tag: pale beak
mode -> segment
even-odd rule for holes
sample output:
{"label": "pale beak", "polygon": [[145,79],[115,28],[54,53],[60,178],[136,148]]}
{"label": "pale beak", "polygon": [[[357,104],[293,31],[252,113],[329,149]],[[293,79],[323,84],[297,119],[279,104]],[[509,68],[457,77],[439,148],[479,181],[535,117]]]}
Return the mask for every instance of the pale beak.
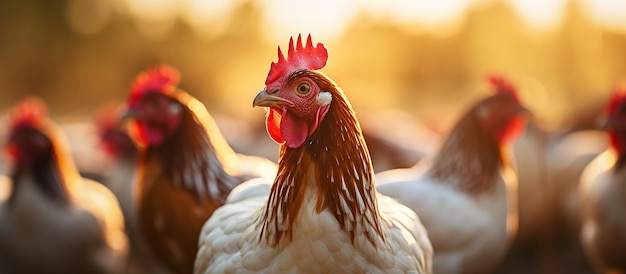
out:
{"label": "pale beak", "polygon": [[612,130],[615,128],[616,122],[614,118],[610,117],[609,118],[605,118],[605,119],[603,122],[602,120],[598,121],[599,126],[600,124],[600,129],[604,131],[607,131]]}
{"label": "pale beak", "polygon": [[137,111],[131,108],[124,108],[120,113],[118,119],[121,121],[128,120],[126,119],[136,118],[138,113],[137,112]]}
{"label": "pale beak", "polygon": [[293,106],[294,105],[291,101],[275,96],[271,95],[267,93],[266,89],[263,89],[256,95],[253,101],[253,107],[261,106],[264,107],[282,108],[285,105]]}
{"label": "pale beak", "polygon": [[523,116],[530,121],[533,121],[535,118],[533,113],[526,107],[522,105],[520,105],[518,110],[518,114]]}

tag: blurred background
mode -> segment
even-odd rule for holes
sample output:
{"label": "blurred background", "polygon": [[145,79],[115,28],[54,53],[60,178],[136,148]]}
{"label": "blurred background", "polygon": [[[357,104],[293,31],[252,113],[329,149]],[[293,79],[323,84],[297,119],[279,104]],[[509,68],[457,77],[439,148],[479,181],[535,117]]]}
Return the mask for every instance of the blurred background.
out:
{"label": "blurred background", "polygon": [[53,116],[90,115],[102,102],[123,100],[133,79],[139,71],[152,64],[168,63],[182,72],[182,87],[205,103],[211,112],[237,118],[262,120],[262,110],[251,108],[252,97],[262,88],[271,61],[276,60],[276,45],[286,48],[290,36],[311,33],[314,41],[325,43],[330,55],[328,65],[323,71],[342,87],[359,113],[392,108],[407,110],[436,130],[445,129],[473,99],[485,94],[484,74],[494,72],[505,73],[521,86],[522,96],[543,126],[553,129],[564,126],[583,113],[596,110],[604,103],[613,85],[626,69],[626,4],[618,0],[444,0],[341,1],[215,0],[80,0],[57,1],[24,0],[0,2],[0,111],[4,111],[25,95],[40,95],[49,105]]}
{"label": "blurred background", "polygon": [[[318,1],[279,1],[279,0],[63,0],[64,1],[20,0],[20,1],[0,1],[0,115],[4,115],[17,101],[28,95],[40,96],[48,104],[52,118],[65,121],[91,121],[95,111],[107,102],[120,102],[126,98],[130,85],[137,74],[150,65],[166,63],[180,70],[182,78],[180,87],[205,103],[236,150],[277,159],[277,149],[264,132],[263,109],[251,108],[252,99],[263,86],[271,62],[276,60],[276,45],[286,49],[289,37],[311,33],[315,43],[323,42],[329,51],[328,66],[322,70],[342,87],[362,120],[373,131],[419,141],[414,148],[429,155],[435,151],[441,134],[474,102],[489,93],[484,77],[490,73],[507,74],[519,87],[522,99],[534,114],[529,149],[539,151],[525,162],[520,161],[520,203],[534,204],[535,207],[520,205],[520,234],[514,248],[496,273],[589,273],[588,265],[576,244],[577,233],[561,229],[552,220],[561,216],[554,201],[566,188],[575,194],[577,178],[567,181],[569,186],[547,183],[546,176],[528,185],[526,175],[540,174],[537,170],[525,169],[524,163],[545,164],[550,155],[546,133],[595,128],[598,116],[617,81],[626,75],[626,2],[621,0],[318,0]],[[97,139],[80,128],[67,127],[72,145],[84,143],[83,159],[93,160]],[[593,148],[592,156],[606,148],[604,134],[598,135],[603,142]],[[539,216],[551,219],[539,225],[527,220]],[[569,165],[578,175],[585,162]],[[404,163],[414,163],[419,157],[409,153]],[[566,246],[553,239],[567,233]],[[80,148],[77,156],[79,165],[91,162],[81,160]],[[547,247],[536,243],[558,242]],[[389,167],[402,166],[392,162]]]}

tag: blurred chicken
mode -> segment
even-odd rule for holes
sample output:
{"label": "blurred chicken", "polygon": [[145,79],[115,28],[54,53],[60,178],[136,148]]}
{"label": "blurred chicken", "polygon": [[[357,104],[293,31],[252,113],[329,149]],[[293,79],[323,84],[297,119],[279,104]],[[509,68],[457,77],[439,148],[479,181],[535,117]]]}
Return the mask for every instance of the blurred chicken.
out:
{"label": "blurred chicken", "polygon": [[271,273],[384,273],[395,272],[431,273],[432,248],[426,233],[417,216],[409,209],[388,198],[376,193],[370,157],[354,112],[341,90],[328,78],[316,70],[324,68],[328,55],[322,43],[314,47],[309,35],[304,48],[299,35],[295,48],[291,38],[287,58],[278,50],[278,62],[272,63],[264,88],[254,99],[253,105],[268,107],[267,130],[273,140],[281,144],[278,172],[268,196],[263,182],[246,183],[247,189],[235,189],[227,204],[216,211],[203,228],[194,273],[262,272]]}
{"label": "blurred chicken", "polygon": [[626,210],[626,170],[625,166],[626,152],[626,82],[617,87],[608,104],[606,112],[607,118],[605,128],[608,132],[611,144],[610,148],[598,156],[584,169],[579,188],[581,211],[581,238],[584,250],[598,273],[626,273]]}
{"label": "blurred chicken", "polygon": [[121,113],[120,107],[110,106],[106,106],[97,113],[94,121],[97,129],[97,132],[101,142],[99,147],[104,151],[107,158],[104,166],[100,167],[104,174],[102,174],[103,179],[102,183],[108,187],[115,194],[119,201],[124,214],[127,227],[131,227],[135,226],[135,215],[134,202],[132,192],[132,183],[135,172],[135,167],[137,159],[137,147],[127,132],[119,122],[119,117]]}
{"label": "blurred chicken", "polygon": [[263,177],[273,178],[276,171],[275,163],[261,158],[236,154],[227,144],[204,105],[187,93],[177,88],[179,73],[166,65],[149,69],[138,76],[131,89],[128,99],[128,108],[124,116],[133,120],[131,124],[131,134],[140,144],[139,158],[135,190],[139,228],[154,255],[176,273],[191,273],[196,253],[200,229],[216,208],[221,206],[232,189],[240,183],[252,178]]}
{"label": "blurred chicken", "polygon": [[397,199],[415,211],[422,221],[428,232],[435,251],[433,272],[438,273],[489,273],[502,258],[517,228],[516,175],[502,148],[511,142],[523,130],[524,122],[520,114],[527,110],[520,103],[515,87],[502,78],[493,76],[489,79],[495,88],[496,93],[473,106],[457,123],[443,144],[439,153],[434,157],[430,166],[418,165],[412,169],[387,171],[377,175],[379,183],[378,189],[381,193]]}
{"label": "blurred chicken", "polygon": [[123,217],[117,201],[111,192],[99,183],[81,178],[75,167],[62,133],[56,124],[47,119],[43,103],[36,99],[28,99],[17,106],[13,113],[7,149],[15,165],[10,176],[14,187],[7,200],[0,204],[0,273],[120,273],[123,269],[127,253],[128,244],[124,229]]}
{"label": "blurred chicken", "polygon": [[128,271],[132,273],[167,273],[163,265],[159,264],[150,252],[145,241],[141,236],[137,224],[137,218],[136,209],[133,192],[133,184],[137,159],[137,147],[119,120],[122,109],[120,105],[105,105],[96,113],[94,121],[100,141],[99,147],[105,154],[105,158],[101,163],[99,177],[103,178],[101,182],[113,192],[120,202],[121,207],[124,214],[126,229],[130,242],[130,251]]}

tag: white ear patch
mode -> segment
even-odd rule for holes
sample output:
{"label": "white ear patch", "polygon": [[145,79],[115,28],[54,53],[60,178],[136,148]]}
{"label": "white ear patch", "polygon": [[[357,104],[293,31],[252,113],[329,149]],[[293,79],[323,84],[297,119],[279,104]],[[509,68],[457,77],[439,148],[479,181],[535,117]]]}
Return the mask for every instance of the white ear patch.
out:
{"label": "white ear patch", "polygon": [[329,92],[320,92],[316,97],[316,102],[322,106],[325,106],[331,103],[332,99],[332,94]]}
{"label": "white ear patch", "polygon": [[168,110],[169,114],[177,115],[178,114],[182,111],[182,106],[180,104],[174,103],[175,104],[171,104],[168,106]]}

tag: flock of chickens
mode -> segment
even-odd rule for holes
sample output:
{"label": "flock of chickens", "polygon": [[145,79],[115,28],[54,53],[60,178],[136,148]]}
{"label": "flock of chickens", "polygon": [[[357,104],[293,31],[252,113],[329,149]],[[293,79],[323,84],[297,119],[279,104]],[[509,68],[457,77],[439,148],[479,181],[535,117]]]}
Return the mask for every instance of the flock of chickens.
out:
{"label": "flock of chickens", "polygon": [[[148,69],[137,76],[124,106],[100,112],[97,117],[98,134],[110,162],[101,168],[100,183],[81,177],[62,128],[47,117],[45,104],[36,98],[25,99],[12,110],[5,149],[12,165],[6,177],[0,177],[0,273],[384,273],[489,273],[501,262],[518,232],[518,175],[515,162],[508,148],[524,130],[526,110],[511,82],[497,75],[488,78],[495,92],[469,108],[444,139],[438,152],[409,168],[374,172],[370,152],[356,115],[340,87],[319,71],[326,65],[328,54],[323,44],[313,45],[310,34],[303,45],[302,37],[290,41],[286,58],[278,48],[278,61],[272,63],[264,87],[253,100],[253,106],[267,108],[266,130],[270,138],[281,145],[277,164],[265,158],[238,154],[231,148],[202,103],[178,87],[179,72],[164,65]],[[598,272],[626,271],[626,171],[623,154],[626,147],[626,87],[617,89],[607,105],[605,129],[612,145],[585,167],[576,196],[579,202],[580,236],[586,255]]]}

